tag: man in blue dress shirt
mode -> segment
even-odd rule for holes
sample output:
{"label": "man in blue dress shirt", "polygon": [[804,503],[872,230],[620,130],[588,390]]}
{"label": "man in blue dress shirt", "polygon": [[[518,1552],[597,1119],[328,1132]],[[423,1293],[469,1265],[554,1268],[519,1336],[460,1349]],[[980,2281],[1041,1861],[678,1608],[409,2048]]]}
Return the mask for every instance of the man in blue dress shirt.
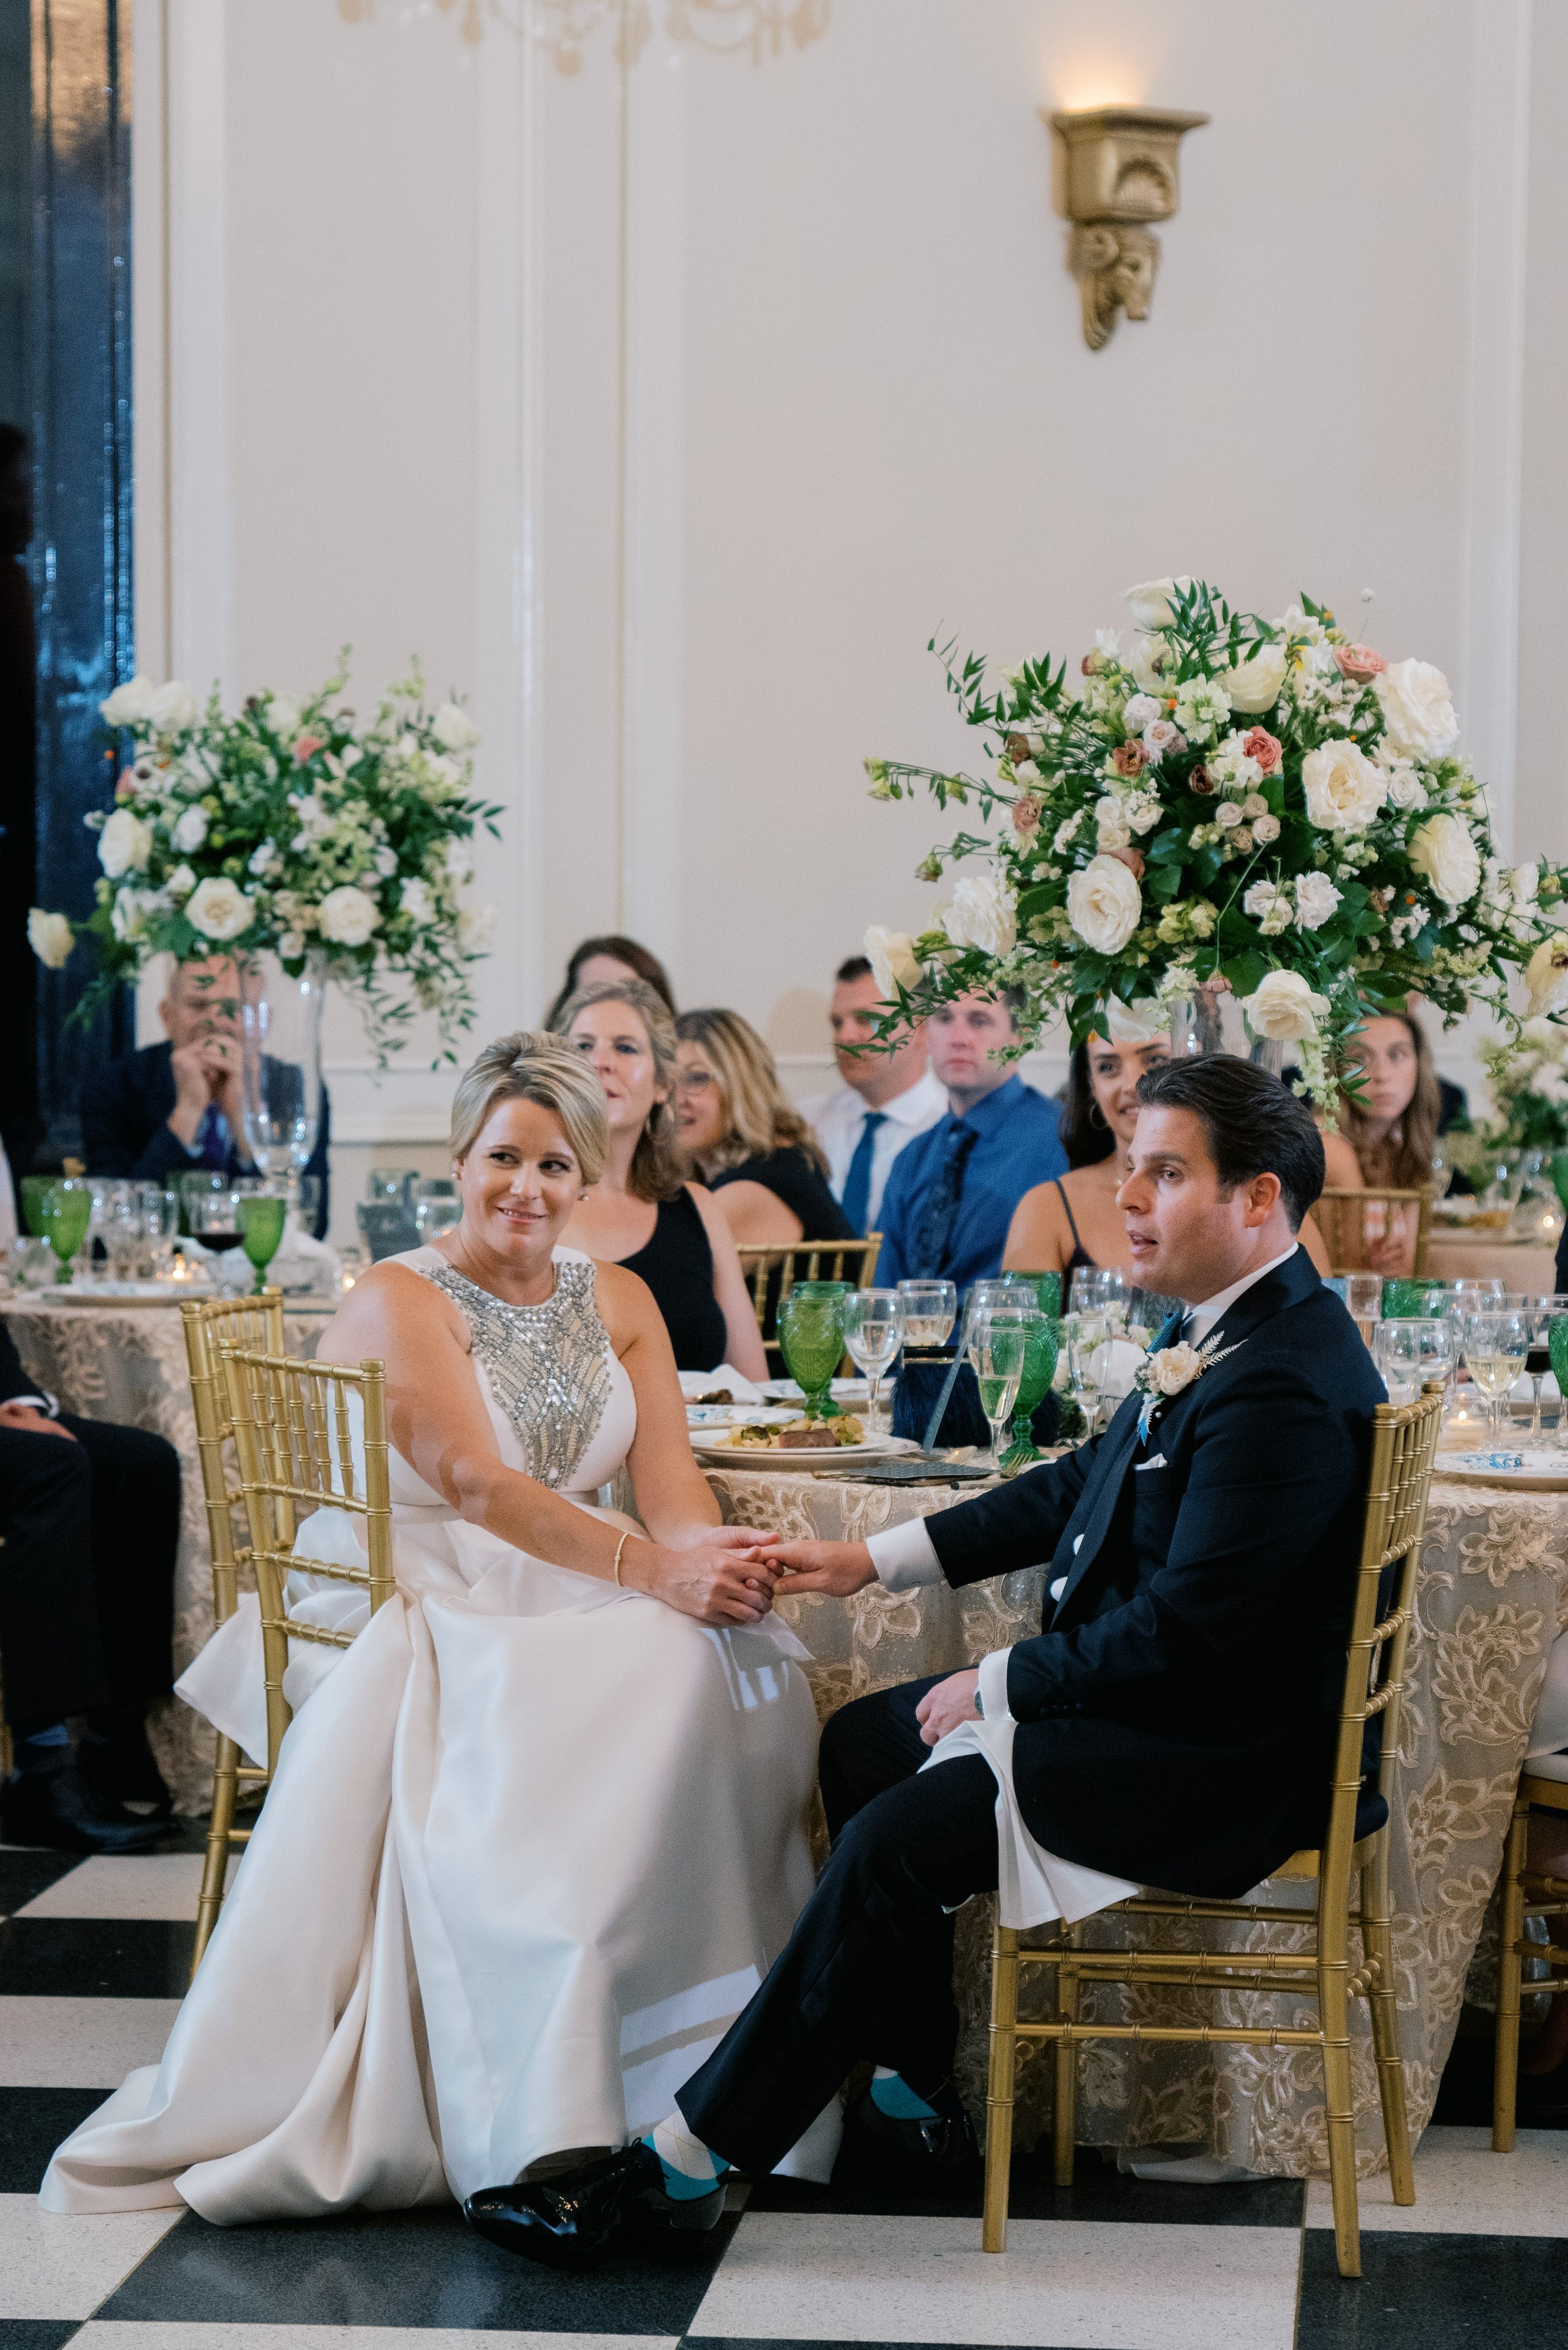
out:
{"label": "man in blue dress shirt", "polygon": [[894,1286],[901,1279],[947,1279],[963,1288],[999,1273],[1012,1212],[1025,1191],[1068,1170],[1059,1136],[1057,1106],[1023,1084],[1013,1065],[991,1057],[1014,1039],[1014,1010],[1002,998],[973,993],[943,1006],[927,1019],[930,1070],[946,1088],[950,1114],[908,1144],[895,1162],[882,1201],[883,1244],[875,1275],[879,1286]]}

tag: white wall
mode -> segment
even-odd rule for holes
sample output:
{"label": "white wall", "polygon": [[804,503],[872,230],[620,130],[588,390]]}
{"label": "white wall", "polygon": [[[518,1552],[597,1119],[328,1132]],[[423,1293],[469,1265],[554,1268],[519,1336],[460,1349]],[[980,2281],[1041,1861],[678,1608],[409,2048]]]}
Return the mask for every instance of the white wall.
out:
{"label": "white wall", "polygon": [[[493,882],[506,916],[483,993],[485,1033],[537,1016],[576,937],[628,926],[670,959],[682,1002],[730,1001],[768,1031],[800,1091],[819,1081],[826,978],[871,919],[914,923],[930,894],[912,879],[936,816],[870,804],[858,764],[867,750],[950,761],[964,748],[923,645],[940,629],[1000,657],[1082,650],[1131,578],[1189,568],[1271,613],[1304,587],[1358,614],[1374,642],[1444,665],[1519,849],[1568,853],[1552,700],[1517,689],[1555,654],[1568,468],[1561,432],[1568,23],[1524,0],[1322,0],[1312,11],[1203,0],[831,0],[809,15],[755,0],[754,24],[794,16],[805,37],[721,54],[669,32],[665,0],[636,59],[618,57],[608,0],[564,72],[553,0],[464,10],[429,0],[144,0],[139,14],[139,445],[143,662],[248,689],[313,682],[350,638],[366,693],[418,650],[437,683],[472,690],[487,792],[510,810]],[[1116,97],[1208,109],[1212,124],[1189,137],[1152,320],[1084,347],[1038,109]],[[449,1080],[408,1064],[378,1083],[348,1021],[337,1024],[332,1081],[348,1188],[369,1159],[439,1144]]]}

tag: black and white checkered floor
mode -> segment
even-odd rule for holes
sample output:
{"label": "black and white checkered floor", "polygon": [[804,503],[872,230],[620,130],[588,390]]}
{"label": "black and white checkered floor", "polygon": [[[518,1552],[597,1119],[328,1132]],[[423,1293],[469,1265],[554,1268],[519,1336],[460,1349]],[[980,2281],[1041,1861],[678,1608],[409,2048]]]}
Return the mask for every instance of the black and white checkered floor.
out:
{"label": "black and white checkered floor", "polygon": [[0,1848],[0,2350],[610,2350],[766,2345],[1026,2345],[1054,2350],[1313,2350],[1354,2345],[1397,2350],[1543,2346],[1568,2326],[1568,2131],[1522,2130],[1513,2157],[1491,2156],[1483,2126],[1432,2128],[1417,2155],[1417,2205],[1397,2212],[1380,2179],[1363,2192],[1364,2279],[1346,2284],[1335,2273],[1326,2189],[1284,2181],[1218,2189],[1137,2183],[1085,2153],[1073,2190],[1054,2191],[1033,2159],[1016,2166],[1010,2251],[1001,2259],[981,2254],[976,2201],[919,2207],[778,2182],[763,2184],[689,2256],[573,2279],[530,2267],[473,2239],[454,2210],[226,2230],[171,2211],[70,2219],[40,2214],[34,2195],[51,2148],[129,2070],[160,2053],[188,1971],[200,1860],[195,1849],[140,1860],[89,1860]]}

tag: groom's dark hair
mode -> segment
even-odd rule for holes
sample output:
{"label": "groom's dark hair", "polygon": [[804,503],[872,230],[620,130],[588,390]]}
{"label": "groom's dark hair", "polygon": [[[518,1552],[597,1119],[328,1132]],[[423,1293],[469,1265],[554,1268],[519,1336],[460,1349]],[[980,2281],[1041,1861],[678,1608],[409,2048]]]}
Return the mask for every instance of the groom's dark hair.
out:
{"label": "groom's dark hair", "polygon": [[1325,1175],[1324,1146],[1309,1109],[1279,1077],[1236,1055],[1216,1055],[1189,1059],[1174,1058],[1155,1064],[1139,1080],[1136,1093],[1140,1105],[1188,1109],[1201,1118],[1222,1189],[1231,1190],[1265,1171],[1277,1176],[1289,1222],[1294,1231],[1323,1191]]}

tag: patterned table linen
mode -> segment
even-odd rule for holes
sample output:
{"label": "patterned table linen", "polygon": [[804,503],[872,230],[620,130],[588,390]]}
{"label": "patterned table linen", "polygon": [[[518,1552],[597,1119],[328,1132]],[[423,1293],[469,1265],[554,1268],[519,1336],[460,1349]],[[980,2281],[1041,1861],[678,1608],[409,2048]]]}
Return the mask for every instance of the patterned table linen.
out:
{"label": "patterned table linen", "polygon": [[[1568,1498],[1442,1483],[1432,1487],[1390,1864],[1400,2023],[1411,2124],[1417,2134],[1428,2120],[1495,1887],[1514,1788],[1552,1640],[1568,1621]],[[1244,2045],[1180,2048],[1096,2043],[1080,2056],[1078,2132],[1085,2144],[1194,2144],[1252,2170],[1292,2177],[1327,2170],[1322,2073],[1311,2051]],[[810,1649],[819,1716],[867,1691],[970,1663],[1037,1627],[1043,1567],[955,1594],[944,1586],[893,1595],[874,1586],[845,1603],[813,1595],[781,1603],[780,1614]],[[951,1489],[882,1488],[786,1473],[710,1471],[726,1520],[798,1537],[853,1540],[953,1504]],[[1100,1986],[1085,1992],[1084,2016],[1157,2024],[1213,2018],[1250,2026],[1312,2022],[1289,1996]],[[975,2111],[983,2109],[991,1904],[974,1902],[959,1920],[960,2083]],[[1352,2011],[1359,2166],[1366,2173],[1385,2166],[1370,2039],[1364,2005]],[[1299,1948],[1299,1929],[1262,1924],[1223,1931],[1211,1922],[1163,1931],[1168,1947]],[[1050,2051],[1023,2045],[1017,2123],[1022,2146],[1049,2123]],[[1086,1928],[1090,1947],[1113,1947],[1127,1928],[1107,1919]],[[1047,1976],[1025,1974],[1023,2012],[1041,2014]]]}
{"label": "patterned table linen", "polygon": [[[45,1295],[14,1295],[1,1306],[27,1375],[57,1396],[62,1410],[140,1428],[164,1436],[179,1452],[182,1473],[182,1523],[175,1586],[174,1669],[177,1676],[202,1648],[213,1629],[212,1583],[202,1483],[182,1321],[177,1306],[66,1305]],[[184,1815],[204,1812],[211,1798],[213,1734],[209,1725],[177,1699],[155,1708],[149,1731],[161,1769]],[[333,1308],[322,1306],[286,1314],[286,1342],[291,1356],[310,1358]]]}

